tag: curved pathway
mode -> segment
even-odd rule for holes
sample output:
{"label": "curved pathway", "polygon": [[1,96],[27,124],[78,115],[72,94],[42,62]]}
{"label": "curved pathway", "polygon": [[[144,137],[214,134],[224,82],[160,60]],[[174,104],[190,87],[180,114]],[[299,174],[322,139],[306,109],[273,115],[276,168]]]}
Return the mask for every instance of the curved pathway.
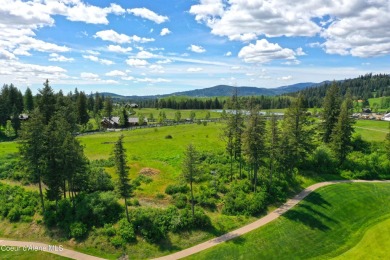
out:
{"label": "curved pathway", "polygon": [[169,260],[180,259],[210,248],[226,241],[230,240],[254,230],[276,219],[293,207],[313,191],[321,187],[327,186],[332,184],[341,183],[364,182],[372,183],[375,182],[386,182],[390,183],[390,181],[376,181],[354,180],[341,180],[337,181],[332,181],[322,182],[312,185],[308,187],[277,209],[263,217],[254,222],[235,230],[216,238],[210,240],[187,249],[165,256],[155,259],[156,260]]}
{"label": "curved pathway", "polygon": [[[321,187],[327,186],[332,184],[343,183],[364,182],[368,183],[381,182],[390,183],[390,180],[384,181],[347,180],[340,180],[338,181],[331,181],[323,182],[312,185],[305,189],[280,207],[272,212],[254,222],[228,233],[192,247],[169,255],[158,258],[155,260],[167,260],[180,259],[210,248],[226,241],[230,240],[254,230],[276,219],[297,204],[313,191]],[[61,250],[50,250],[51,247],[47,244],[34,242],[17,241],[7,240],[0,240],[0,247],[5,246],[18,247],[25,251],[30,247],[32,247],[42,251],[55,254],[73,259],[90,260],[102,260],[103,258],[96,257],[65,248]]]}

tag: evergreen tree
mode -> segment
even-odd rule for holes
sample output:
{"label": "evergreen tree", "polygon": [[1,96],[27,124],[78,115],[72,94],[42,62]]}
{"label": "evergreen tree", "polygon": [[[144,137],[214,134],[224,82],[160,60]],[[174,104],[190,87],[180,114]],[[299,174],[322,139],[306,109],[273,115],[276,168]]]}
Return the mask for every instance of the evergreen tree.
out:
{"label": "evergreen tree", "polygon": [[37,95],[38,99],[37,106],[40,111],[44,117],[44,124],[48,124],[55,111],[55,107],[56,99],[54,95],[53,89],[50,87],[49,82],[47,79],[44,84],[44,88],[39,90],[39,94]]}
{"label": "evergreen tree", "polygon": [[93,112],[94,110],[95,103],[94,98],[92,93],[92,91],[88,97],[88,101],[87,104],[88,110],[89,112]]}
{"label": "evergreen tree", "polygon": [[27,112],[29,112],[33,111],[34,107],[34,105],[33,96],[31,91],[30,88],[27,88],[25,92],[24,99],[24,107]]}
{"label": "evergreen tree", "polygon": [[274,113],[273,115],[272,113],[269,123],[267,133],[267,140],[266,147],[268,151],[269,155],[269,168],[270,172],[269,181],[269,185],[270,189],[272,187],[272,183],[273,175],[275,171],[275,165],[279,156],[280,142],[280,137],[277,118]]}
{"label": "evergreen tree", "polygon": [[143,114],[139,114],[138,119],[138,123],[141,127],[145,122],[145,118]]}
{"label": "evergreen tree", "polygon": [[94,115],[100,114],[99,113],[102,108],[103,108],[103,104],[102,99],[97,91],[95,94],[94,105],[93,112],[94,110]]}
{"label": "evergreen tree", "polygon": [[192,213],[192,217],[194,217],[194,208],[195,204],[193,188],[193,184],[196,180],[198,176],[199,172],[198,165],[198,154],[195,148],[192,144],[189,144],[185,152],[185,156],[183,161],[182,172],[183,176],[187,183],[189,183],[190,187],[191,203]]}
{"label": "evergreen tree", "polygon": [[114,151],[115,167],[116,173],[118,176],[117,187],[116,187],[119,194],[125,201],[125,206],[126,214],[128,222],[130,222],[130,218],[129,217],[127,200],[132,194],[132,187],[130,183],[129,175],[129,171],[130,167],[128,165],[127,167],[126,150],[124,147],[123,142],[124,135],[121,135],[118,140],[115,144]]}
{"label": "evergreen tree", "polygon": [[46,133],[44,122],[45,118],[37,109],[31,112],[31,117],[24,125],[22,129],[21,136],[22,141],[20,146],[19,151],[23,159],[22,161],[26,168],[31,180],[39,185],[39,191],[42,210],[43,214],[45,212],[45,208],[42,187],[42,181],[44,172],[43,167],[45,164],[45,155],[47,151],[45,139],[47,138]]}
{"label": "evergreen tree", "polygon": [[106,99],[105,97],[104,106],[104,116],[110,118],[112,117],[113,107],[113,102],[111,97],[107,97]]}
{"label": "evergreen tree", "polygon": [[128,114],[125,108],[123,108],[120,118],[120,126],[122,127],[126,127],[124,128],[128,127],[129,124],[128,119]]}
{"label": "evergreen tree", "polygon": [[348,91],[340,109],[340,113],[338,117],[337,122],[333,130],[333,133],[331,137],[331,147],[339,161],[340,165],[344,162],[346,158],[348,153],[352,150],[352,143],[351,138],[354,131],[353,126],[355,122],[353,118],[351,117],[353,108],[352,99],[350,91]]}
{"label": "evergreen tree", "polygon": [[258,177],[258,171],[263,161],[266,154],[265,143],[266,136],[265,123],[264,117],[260,116],[258,107],[254,107],[250,112],[246,129],[245,130],[243,136],[244,137],[243,146],[244,153],[248,162],[252,166],[254,173],[254,177],[253,181],[254,187],[254,192],[256,192],[256,189]]}
{"label": "evergreen tree", "polygon": [[78,123],[82,125],[86,125],[88,123],[89,119],[89,115],[87,109],[87,98],[84,92],[82,90],[78,95],[76,102],[77,121]]}
{"label": "evergreen tree", "polygon": [[338,86],[334,81],[331,86],[326,92],[323,105],[323,111],[322,115],[323,121],[322,125],[323,129],[323,140],[325,143],[329,143],[331,139],[332,132],[337,122],[337,119],[340,112],[341,97],[340,96],[340,90]]}
{"label": "evergreen tree", "polygon": [[191,111],[190,114],[190,120],[193,121],[195,120],[196,116],[196,115],[195,111]]}
{"label": "evergreen tree", "polygon": [[308,154],[312,149],[312,144],[313,130],[307,114],[307,110],[304,103],[304,96],[300,93],[297,98],[293,101],[291,105],[287,110],[284,116],[283,125],[284,144],[286,147],[291,149],[291,151],[286,150],[286,155],[289,155],[285,159],[289,161],[293,160],[293,166],[296,167],[304,162]]}

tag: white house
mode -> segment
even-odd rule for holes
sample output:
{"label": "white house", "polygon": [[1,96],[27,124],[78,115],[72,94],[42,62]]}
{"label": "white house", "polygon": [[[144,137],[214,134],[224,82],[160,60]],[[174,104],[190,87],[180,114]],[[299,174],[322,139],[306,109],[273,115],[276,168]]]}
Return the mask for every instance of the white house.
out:
{"label": "white house", "polygon": [[386,121],[390,121],[390,113],[386,114],[382,117],[382,120]]}

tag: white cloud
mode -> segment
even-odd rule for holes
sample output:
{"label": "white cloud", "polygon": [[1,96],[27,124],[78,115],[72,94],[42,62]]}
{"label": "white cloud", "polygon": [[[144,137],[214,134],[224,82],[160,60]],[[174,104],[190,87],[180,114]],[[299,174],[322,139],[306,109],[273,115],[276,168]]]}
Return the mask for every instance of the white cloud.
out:
{"label": "white cloud", "polygon": [[167,28],[163,28],[160,33],[161,36],[164,36],[169,34],[172,32]]}
{"label": "white cloud", "polygon": [[229,50],[228,52],[223,55],[229,57],[233,54],[232,53],[231,50],[230,52]]}
{"label": "white cloud", "polygon": [[121,44],[126,43],[130,43],[131,41],[131,40],[130,36],[124,34],[120,34],[110,29],[111,30],[107,30],[96,32],[96,33],[94,37],[97,38],[99,38],[105,41],[109,41]]}
{"label": "white cloud", "polygon": [[152,64],[154,65],[150,65],[149,68],[151,71],[159,73],[165,73],[164,68],[163,66],[156,64]]}
{"label": "white cloud", "polygon": [[133,50],[131,49],[133,48],[129,47],[125,48],[118,45],[109,45],[108,47],[108,51],[120,53],[127,53]]}
{"label": "white cloud", "polygon": [[141,51],[137,53],[136,56],[137,59],[147,59],[154,58],[155,56],[154,54],[146,51]]}
{"label": "white cloud", "polygon": [[118,77],[124,77],[128,75],[124,72],[119,70],[114,70],[109,72],[108,71],[105,75],[107,76]]}
{"label": "white cloud", "polygon": [[[324,39],[323,43],[312,43],[307,45],[311,47],[323,47],[326,52],[332,54],[366,57],[381,56],[390,54],[390,36],[388,28],[390,21],[390,6],[388,0],[374,0],[370,1],[356,0],[330,0],[326,1],[308,0],[295,5],[289,0],[271,0],[267,1],[259,0],[233,0],[229,1],[215,0],[201,0],[199,4],[193,5],[190,9],[190,13],[194,15],[196,21],[205,23],[211,30],[211,34],[227,37],[231,40],[250,41],[260,36],[275,37],[285,36],[290,37],[312,37],[318,35]],[[295,55],[300,55],[298,49]]]}
{"label": "white cloud", "polygon": [[146,8],[134,8],[132,9],[127,9],[127,12],[139,17],[150,20],[158,24],[160,24],[169,20],[170,19],[166,16],[159,15],[152,11]]}
{"label": "white cloud", "polygon": [[95,56],[91,55],[82,55],[83,58],[90,60],[94,62],[97,62],[104,65],[111,65],[115,64],[114,62],[106,59],[101,59]]}
{"label": "white cloud", "polygon": [[195,68],[189,68],[188,67],[187,72],[198,72],[203,71],[203,68],[197,67]]}
{"label": "white cloud", "polygon": [[115,64],[113,61],[105,59],[99,59],[99,63],[103,64],[104,65],[111,65]]}
{"label": "white cloud", "polygon": [[136,67],[144,67],[149,64],[146,60],[137,59],[129,58],[131,59],[127,59],[126,62],[129,66]]}
{"label": "white cloud", "polygon": [[50,56],[49,61],[67,62],[71,62],[74,61],[74,58],[66,58],[65,56],[57,54],[58,53],[52,53],[48,56]]}
{"label": "white cloud", "polygon": [[160,60],[155,63],[159,64],[167,64],[172,63],[172,60],[168,59],[164,59],[166,60]]}
{"label": "white cloud", "polygon": [[295,51],[296,55],[298,56],[302,56],[307,55],[303,50],[301,47],[299,49],[298,47]]}
{"label": "white cloud", "polygon": [[90,54],[95,55],[95,56],[100,55],[100,52],[93,50],[87,50],[86,52]]}
{"label": "white cloud", "polygon": [[80,76],[82,79],[97,80],[99,79],[99,75],[93,73],[87,72],[82,72],[81,74],[80,72]]}
{"label": "white cloud", "polygon": [[256,44],[250,44],[242,48],[238,54],[238,57],[242,59],[248,63],[264,63],[269,62],[276,59],[280,59],[295,60],[295,52],[292,50],[287,48],[283,48],[277,44],[269,43],[266,39],[256,40]]}
{"label": "white cloud", "polygon": [[95,56],[91,55],[82,55],[83,58],[86,59],[96,62],[100,61],[99,60],[99,58]]}
{"label": "white cloud", "polygon": [[144,78],[136,78],[135,81],[138,82],[156,83],[159,83],[170,82],[172,81],[167,79],[161,78],[150,78],[146,77]]}
{"label": "white cloud", "polygon": [[290,74],[289,76],[285,76],[278,78],[278,80],[287,81],[292,79],[292,77]]}
{"label": "white cloud", "polygon": [[206,51],[202,46],[192,45],[189,47],[188,46],[188,50],[189,50],[196,53],[204,53]]}
{"label": "white cloud", "polygon": [[12,53],[11,53],[6,50],[1,50],[0,48],[0,60],[4,59],[7,60],[16,59],[16,56]]}

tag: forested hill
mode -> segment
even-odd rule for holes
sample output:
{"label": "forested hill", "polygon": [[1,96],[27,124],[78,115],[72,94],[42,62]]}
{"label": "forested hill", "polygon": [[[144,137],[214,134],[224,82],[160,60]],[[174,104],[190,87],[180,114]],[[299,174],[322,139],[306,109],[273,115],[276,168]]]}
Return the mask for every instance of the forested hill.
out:
{"label": "forested hill", "polygon": [[318,83],[306,82],[304,83],[299,83],[291,85],[274,88],[267,88],[249,87],[245,86],[237,87],[226,85],[219,85],[207,88],[172,93],[170,94],[159,95],[145,96],[123,96],[116,94],[106,92],[100,93],[105,96],[110,96],[115,99],[121,99],[140,100],[157,98],[161,98],[173,96],[200,97],[213,97],[232,96],[236,88],[239,96],[274,96],[298,91],[309,87],[324,83]]}
{"label": "forested hill", "polygon": [[316,86],[318,87],[307,88],[291,94],[292,95],[296,95],[299,93],[303,93],[307,100],[309,107],[319,107],[322,105],[322,101],[325,96],[327,89],[333,84],[338,85],[343,95],[344,95],[348,87],[351,91],[354,99],[362,100],[366,101],[370,98],[377,97],[381,97],[390,96],[390,75],[384,74],[372,75],[371,73],[363,76],[357,77],[359,78],[348,79],[340,81],[328,82],[322,85]]}
{"label": "forested hill", "polygon": [[173,93],[167,96],[179,96],[202,97],[208,97],[227,96],[231,96],[236,88],[237,88],[239,96],[258,96],[262,95],[269,96],[278,95],[286,93],[294,92],[311,86],[316,85],[316,83],[308,82],[285,86],[274,88],[264,88],[241,86],[243,87],[236,87],[227,85],[218,85],[210,88],[198,89],[187,91]]}

